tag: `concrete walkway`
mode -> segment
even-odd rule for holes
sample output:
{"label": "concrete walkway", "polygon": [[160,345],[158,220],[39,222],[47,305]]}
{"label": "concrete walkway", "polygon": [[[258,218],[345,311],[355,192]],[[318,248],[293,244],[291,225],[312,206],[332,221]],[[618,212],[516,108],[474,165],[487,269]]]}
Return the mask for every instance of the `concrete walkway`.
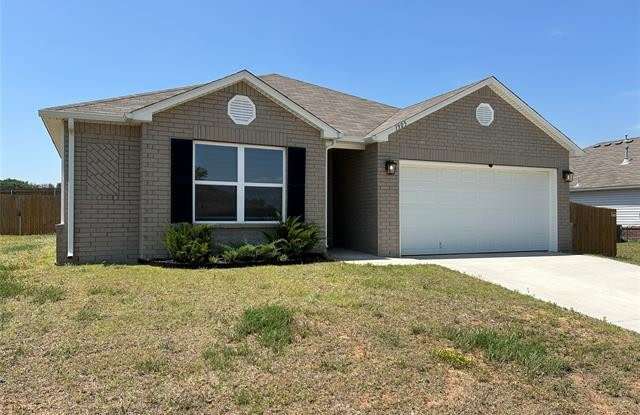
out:
{"label": "concrete walkway", "polygon": [[335,259],[354,264],[397,265],[437,264],[481,279],[576,311],[598,319],[605,319],[609,322],[640,333],[640,266],[634,265],[596,256],[540,253],[524,253],[432,256],[393,258],[384,258],[352,251],[340,250],[332,250],[329,255]]}

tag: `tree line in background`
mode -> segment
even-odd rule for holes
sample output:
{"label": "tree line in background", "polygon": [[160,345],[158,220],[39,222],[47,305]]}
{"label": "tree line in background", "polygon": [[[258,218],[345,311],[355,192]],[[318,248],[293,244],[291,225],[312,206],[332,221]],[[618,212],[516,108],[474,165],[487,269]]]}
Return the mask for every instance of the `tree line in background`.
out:
{"label": "tree line in background", "polygon": [[22,180],[18,179],[10,178],[0,179],[0,190],[23,190],[46,189],[60,189],[60,183],[54,184],[50,183],[44,184],[37,184]]}

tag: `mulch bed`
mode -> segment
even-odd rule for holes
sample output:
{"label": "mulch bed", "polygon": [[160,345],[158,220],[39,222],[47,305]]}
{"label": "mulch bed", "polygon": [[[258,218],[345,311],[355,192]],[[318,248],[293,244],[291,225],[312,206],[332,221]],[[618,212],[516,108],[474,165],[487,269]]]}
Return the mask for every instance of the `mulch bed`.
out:
{"label": "mulch bed", "polygon": [[297,265],[324,262],[332,262],[332,260],[328,258],[323,254],[308,254],[300,259],[281,262],[281,261],[274,262],[256,261],[247,261],[228,263],[223,262],[213,263],[194,264],[188,263],[183,263],[170,259],[155,259],[149,260],[139,259],[138,262],[142,264],[167,268],[196,269],[230,268],[238,268],[259,266],[266,265]]}

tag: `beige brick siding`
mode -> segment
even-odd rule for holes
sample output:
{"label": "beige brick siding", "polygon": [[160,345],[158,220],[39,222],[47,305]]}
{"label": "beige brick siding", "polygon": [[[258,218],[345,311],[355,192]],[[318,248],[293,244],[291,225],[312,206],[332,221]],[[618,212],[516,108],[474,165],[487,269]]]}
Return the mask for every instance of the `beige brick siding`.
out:
{"label": "beige brick siding", "polygon": [[[75,194],[74,225],[74,262],[115,262],[130,263],[138,260],[138,239],[139,235],[138,222],[140,184],[139,179],[139,159],[140,127],[122,125],[75,122],[75,177],[74,190]],[[57,259],[59,263],[66,262],[66,225],[57,227]],[[68,130],[65,124],[65,178],[68,177]],[[65,180],[65,196],[68,195],[68,180]],[[68,216],[68,206],[65,202],[65,223]]]}
{"label": "beige brick siding", "polygon": [[[170,138],[179,138],[261,145],[302,147],[306,148],[305,216],[307,221],[317,224],[325,232],[325,164],[326,150],[319,131],[301,120],[245,83],[241,82],[211,94],[207,95],[154,115],[153,122],[142,126],[140,170],[141,175],[140,208],[140,253],[143,258],[161,257],[166,255],[162,239],[170,220]],[[246,95],[252,99],[256,107],[257,118],[247,126],[237,125],[227,116],[227,102],[236,94]],[[217,228],[217,240],[259,239],[261,230],[252,228]]]}
{"label": "beige brick siding", "polygon": [[[371,144],[378,147],[378,163],[377,176],[379,192],[378,207],[378,254],[399,256],[399,175],[389,176],[384,173],[384,162],[389,159],[396,160],[403,159],[488,164],[554,168],[558,169],[558,241],[560,250],[570,250],[570,234],[568,184],[563,181],[561,171],[569,167],[569,152],[563,148],[492,91],[488,86],[422,119],[391,135],[388,143]],[[475,109],[480,102],[487,102],[495,109],[495,121],[488,127],[480,126],[475,117]]]}
{"label": "beige brick siding", "polygon": [[344,247],[375,254],[377,253],[377,222],[378,212],[377,208],[378,198],[377,182],[375,174],[377,161],[377,147],[368,145],[365,151],[333,149],[329,151],[329,156],[332,167],[331,175],[333,200],[332,201],[332,233],[335,246]]}

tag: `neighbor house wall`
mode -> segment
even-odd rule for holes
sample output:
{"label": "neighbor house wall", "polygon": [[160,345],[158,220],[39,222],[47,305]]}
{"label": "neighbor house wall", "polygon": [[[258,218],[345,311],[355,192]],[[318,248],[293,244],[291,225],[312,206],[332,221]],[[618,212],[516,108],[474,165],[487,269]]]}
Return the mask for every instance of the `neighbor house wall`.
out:
{"label": "neighbor house wall", "polygon": [[[305,200],[305,220],[319,226],[322,231],[323,245],[325,234],[325,172],[326,148],[319,131],[301,120],[244,82],[240,82],[224,89],[207,95],[154,115],[151,123],[143,124],[142,131],[140,162],[141,185],[140,192],[140,257],[151,258],[167,256],[163,244],[163,236],[170,223],[170,142],[172,138],[189,139],[284,147],[304,147],[306,151]],[[237,224],[214,225],[215,240],[222,242],[247,240],[252,241],[261,239],[265,225]],[[250,125],[236,125],[227,114],[227,103],[236,94],[247,95],[255,104],[257,117]]]}
{"label": "neighbor house wall", "polygon": [[[67,258],[67,228],[69,204],[65,200],[64,207],[65,223],[56,226],[57,242],[57,263],[72,262],[85,263],[89,262],[132,263],[138,260],[138,236],[139,192],[140,188],[139,171],[140,127],[117,124],[76,122],[74,130],[75,153],[74,172],[74,258]],[[65,121],[64,156],[64,195],[68,198],[69,150],[68,123]]]}
{"label": "neighbor house wall", "polygon": [[[471,163],[553,168],[558,169],[558,250],[570,250],[569,195],[568,183],[562,180],[562,170],[569,168],[569,152],[561,146],[501,98],[487,86],[465,97],[392,134],[387,142],[368,145],[377,147],[377,174],[378,198],[377,211],[378,231],[377,242],[379,255],[397,256],[400,252],[399,205],[399,177],[402,173],[401,167],[397,175],[387,175],[384,170],[385,160],[414,160]],[[479,124],[475,116],[476,107],[482,102],[489,103],[495,111],[494,121],[488,128]]]}
{"label": "neighbor house wall", "polygon": [[377,250],[377,202],[377,184],[375,175],[377,156],[376,146],[368,146],[365,151],[355,150],[330,150],[329,156],[333,167],[331,180],[332,186],[333,234],[335,246],[376,254]]}
{"label": "neighbor house wall", "polygon": [[640,227],[640,189],[611,189],[613,190],[581,191],[574,191],[570,193],[570,199],[574,202],[594,206],[616,209],[616,216],[617,224],[626,227]]}

